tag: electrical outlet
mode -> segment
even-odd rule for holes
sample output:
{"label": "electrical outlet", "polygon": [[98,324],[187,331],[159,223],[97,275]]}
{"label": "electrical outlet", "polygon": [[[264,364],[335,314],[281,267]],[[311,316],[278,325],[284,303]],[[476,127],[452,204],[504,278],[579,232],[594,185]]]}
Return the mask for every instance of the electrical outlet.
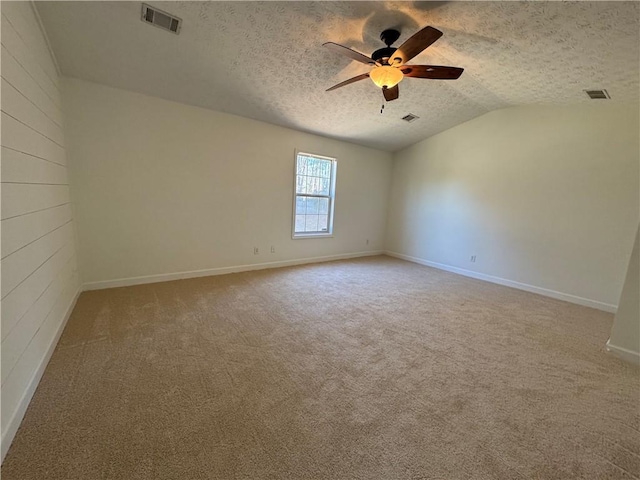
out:
{"label": "electrical outlet", "polygon": [[259,253],[259,249],[258,247],[254,247],[254,255],[258,255]]}
{"label": "electrical outlet", "polygon": [[476,261],[476,255],[472,255],[470,258],[470,261],[473,263],[477,262]]}
{"label": "electrical outlet", "polygon": [[270,251],[272,252],[270,253],[275,253],[275,246],[272,245]]}

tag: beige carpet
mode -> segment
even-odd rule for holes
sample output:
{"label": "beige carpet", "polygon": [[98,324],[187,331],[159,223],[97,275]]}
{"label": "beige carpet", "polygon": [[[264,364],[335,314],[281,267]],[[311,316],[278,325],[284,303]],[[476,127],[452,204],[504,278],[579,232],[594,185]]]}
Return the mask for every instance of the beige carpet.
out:
{"label": "beige carpet", "polygon": [[610,314],[384,257],[354,260],[83,293],[51,361],[2,468],[2,479],[569,479],[628,479],[640,477],[639,371],[603,351],[613,319]]}

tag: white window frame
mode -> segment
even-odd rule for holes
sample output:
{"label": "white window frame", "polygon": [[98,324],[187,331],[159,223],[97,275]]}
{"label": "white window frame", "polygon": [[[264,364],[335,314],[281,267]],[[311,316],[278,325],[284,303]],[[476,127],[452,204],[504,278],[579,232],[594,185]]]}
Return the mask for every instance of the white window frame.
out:
{"label": "white window frame", "polygon": [[[323,238],[333,238],[333,228],[334,218],[337,165],[337,158],[325,156],[303,151],[295,150],[294,158],[293,179],[293,192],[292,215],[292,239]],[[297,167],[299,155],[304,155],[325,160],[328,160],[332,162],[331,172],[330,193],[328,196],[316,196],[319,198],[329,198],[328,219],[328,228],[327,232],[311,232],[307,233],[295,231],[296,211],[296,200],[298,196],[308,197],[311,195],[298,194],[296,186],[297,184]]]}

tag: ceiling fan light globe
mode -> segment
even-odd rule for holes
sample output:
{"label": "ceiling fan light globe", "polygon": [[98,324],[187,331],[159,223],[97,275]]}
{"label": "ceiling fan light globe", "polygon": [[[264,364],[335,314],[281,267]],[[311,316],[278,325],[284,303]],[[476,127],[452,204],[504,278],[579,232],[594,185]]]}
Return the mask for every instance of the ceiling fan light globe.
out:
{"label": "ceiling fan light globe", "polygon": [[397,85],[404,77],[404,75],[400,69],[386,65],[385,65],[374,68],[369,75],[374,84],[381,88],[391,88]]}

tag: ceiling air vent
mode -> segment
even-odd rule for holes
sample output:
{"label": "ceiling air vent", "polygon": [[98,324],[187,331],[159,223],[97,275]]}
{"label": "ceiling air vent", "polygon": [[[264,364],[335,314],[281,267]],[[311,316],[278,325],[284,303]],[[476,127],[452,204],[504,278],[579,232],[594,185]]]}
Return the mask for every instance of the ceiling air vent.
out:
{"label": "ceiling air vent", "polygon": [[176,34],[179,33],[182,21],[178,18],[143,3],[142,8],[142,15],[141,19],[145,22],[166,30]]}
{"label": "ceiling air vent", "polygon": [[403,117],[402,116],[402,120],[409,122],[412,122],[419,118],[419,117],[415,115],[410,113]]}
{"label": "ceiling air vent", "polygon": [[610,99],[610,97],[607,91],[603,89],[601,90],[585,90],[586,94],[592,99]]}

